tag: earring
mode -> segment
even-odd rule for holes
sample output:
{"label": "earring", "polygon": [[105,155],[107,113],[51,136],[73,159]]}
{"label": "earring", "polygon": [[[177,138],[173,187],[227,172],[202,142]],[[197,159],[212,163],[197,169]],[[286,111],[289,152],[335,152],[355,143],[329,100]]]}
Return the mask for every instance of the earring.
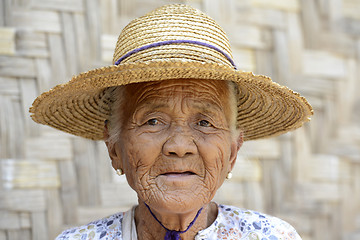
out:
{"label": "earring", "polygon": [[231,179],[232,178],[232,174],[233,173],[229,172],[226,177],[226,179]]}
{"label": "earring", "polygon": [[122,174],[123,176],[124,172],[121,168],[117,169],[116,170],[117,175],[121,176]]}

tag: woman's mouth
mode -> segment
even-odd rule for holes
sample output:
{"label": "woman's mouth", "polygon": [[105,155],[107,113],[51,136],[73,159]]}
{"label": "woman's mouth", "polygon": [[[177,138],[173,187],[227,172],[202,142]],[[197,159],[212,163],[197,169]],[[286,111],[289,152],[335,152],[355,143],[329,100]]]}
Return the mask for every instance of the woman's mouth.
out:
{"label": "woman's mouth", "polygon": [[198,175],[191,171],[170,171],[160,174],[157,178],[157,182],[160,186],[165,185],[169,187],[176,187],[174,188],[178,190],[184,188],[191,189],[193,186],[198,180]]}
{"label": "woman's mouth", "polygon": [[184,172],[168,172],[160,175],[162,175],[168,177],[184,177],[194,175],[196,174],[190,171],[186,171]]}

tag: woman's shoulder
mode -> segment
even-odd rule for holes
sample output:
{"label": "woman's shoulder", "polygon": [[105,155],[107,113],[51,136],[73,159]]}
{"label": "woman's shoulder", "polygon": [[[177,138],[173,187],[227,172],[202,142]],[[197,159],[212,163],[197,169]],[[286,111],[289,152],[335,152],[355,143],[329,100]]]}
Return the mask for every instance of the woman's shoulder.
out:
{"label": "woman's shoulder", "polygon": [[245,240],[250,239],[275,240],[301,240],[301,238],[293,227],[287,222],[275,217],[255,211],[243,209],[237,207],[224,205],[219,205],[218,210],[218,216],[213,225],[212,233],[217,237],[213,239],[241,239]]}
{"label": "woman's shoulder", "polygon": [[68,229],[62,232],[55,240],[71,240],[80,239],[78,240],[87,239],[95,239],[118,240],[122,239],[122,234],[121,227],[124,213],[119,213],[112,215],[99,220],[93,221],[85,225]]}

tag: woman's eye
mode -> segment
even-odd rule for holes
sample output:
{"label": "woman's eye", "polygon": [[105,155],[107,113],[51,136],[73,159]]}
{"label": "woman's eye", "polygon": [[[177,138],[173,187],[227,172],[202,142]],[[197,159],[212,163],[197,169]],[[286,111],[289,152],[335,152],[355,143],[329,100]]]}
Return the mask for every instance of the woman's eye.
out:
{"label": "woman's eye", "polygon": [[202,120],[198,122],[198,125],[204,127],[211,127],[212,125],[209,121],[205,120]]}
{"label": "woman's eye", "polygon": [[149,119],[146,123],[148,125],[154,126],[160,123],[158,119],[154,118],[153,119]]}

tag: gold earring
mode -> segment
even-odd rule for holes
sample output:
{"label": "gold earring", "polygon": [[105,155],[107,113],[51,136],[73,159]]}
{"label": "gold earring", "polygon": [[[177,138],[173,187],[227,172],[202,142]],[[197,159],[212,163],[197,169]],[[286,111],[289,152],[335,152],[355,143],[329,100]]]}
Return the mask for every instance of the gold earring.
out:
{"label": "gold earring", "polygon": [[232,174],[233,173],[229,172],[226,177],[226,179],[231,179],[232,178]]}
{"label": "gold earring", "polygon": [[121,168],[117,169],[116,170],[117,175],[121,176],[122,174],[123,176],[124,172]]}

